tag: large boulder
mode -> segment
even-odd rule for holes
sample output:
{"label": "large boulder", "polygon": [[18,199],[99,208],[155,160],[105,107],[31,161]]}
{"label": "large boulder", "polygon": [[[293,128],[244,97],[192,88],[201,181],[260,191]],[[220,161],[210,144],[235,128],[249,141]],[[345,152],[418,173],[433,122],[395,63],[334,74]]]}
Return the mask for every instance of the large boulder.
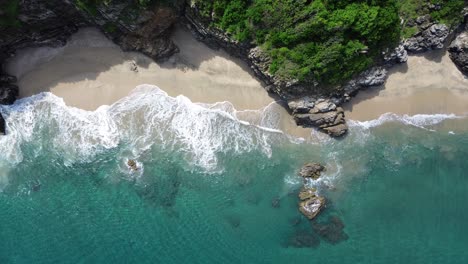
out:
{"label": "large boulder", "polygon": [[452,42],[449,48],[449,55],[452,60],[455,64],[463,73],[468,75],[468,31],[465,31],[458,35],[456,39]]}
{"label": "large boulder", "polygon": [[434,24],[426,29],[418,33],[414,36],[405,40],[403,44],[406,50],[414,53],[427,51],[429,50],[442,49],[449,34],[449,30],[447,26],[443,24]]}

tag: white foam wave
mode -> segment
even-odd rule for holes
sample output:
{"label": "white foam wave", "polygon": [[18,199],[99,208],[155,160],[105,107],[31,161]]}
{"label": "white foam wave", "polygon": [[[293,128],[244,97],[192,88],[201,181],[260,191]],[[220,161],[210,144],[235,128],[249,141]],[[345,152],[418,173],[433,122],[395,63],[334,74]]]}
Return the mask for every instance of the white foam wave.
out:
{"label": "white foam wave", "polygon": [[373,120],[367,121],[361,121],[349,120],[350,127],[361,127],[367,129],[379,126],[385,123],[392,122],[399,122],[404,124],[413,126],[425,129],[430,126],[438,124],[445,120],[463,118],[463,116],[458,116],[454,114],[431,114],[403,115],[399,115],[392,113],[385,113],[378,118]]}
{"label": "white foam wave", "polygon": [[3,158],[12,163],[18,163],[23,159],[21,148],[24,143],[35,146],[35,151],[39,157],[45,144],[52,144],[52,149],[65,159],[67,165],[79,161],[87,161],[97,154],[125,143],[126,149],[125,153],[131,152],[131,157],[137,157],[156,144],[164,150],[182,152],[187,162],[210,171],[218,171],[218,154],[230,151],[241,153],[259,150],[267,156],[271,155],[271,141],[280,138],[286,138],[283,133],[272,128],[266,128],[239,120],[235,115],[235,110],[232,105],[221,103],[206,105],[192,103],[188,98],[183,96],[171,97],[156,86],[148,85],[140,85],[128,96],[110,106],[103,106],[95,111],[87,111],[67,106],[62,99],[50,93],[45,93],[19,100],[13,106],[2,106],[0,109],[7,121],[8,135],[0,138],[0,151],[4,153]]}

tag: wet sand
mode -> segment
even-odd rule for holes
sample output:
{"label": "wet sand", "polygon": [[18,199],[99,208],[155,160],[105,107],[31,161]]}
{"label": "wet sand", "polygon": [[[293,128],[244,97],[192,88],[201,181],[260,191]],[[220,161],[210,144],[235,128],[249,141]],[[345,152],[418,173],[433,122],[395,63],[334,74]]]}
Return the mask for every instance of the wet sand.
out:
{"label": "wet sand", "polygon": [[361,92],[354,98],[344,106],[347,118],[355,120],[364,121],[375,119],[385,113],[390,112],[401,115],[406,114],[410,115],[421,114],[449,114],[464,115],[468,114],[468,80],[456,67],[450,59],[447,52],[441,51],[436,51],[422,55],[414,56],[410,56],[407,64],[399,65],[392,68],[389,72],[389,77],[386,83],[383,87],[375,87]]}

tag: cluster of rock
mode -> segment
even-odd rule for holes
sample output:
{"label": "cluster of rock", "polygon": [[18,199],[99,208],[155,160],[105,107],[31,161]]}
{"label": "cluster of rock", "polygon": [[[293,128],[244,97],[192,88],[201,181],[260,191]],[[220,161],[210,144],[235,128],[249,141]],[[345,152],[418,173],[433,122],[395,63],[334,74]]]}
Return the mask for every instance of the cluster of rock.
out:
{"label": "cluster of rock", "polygon": [[81,12],[86,19],[101,28],[106,35],[110,38],[124,50],[135,51],[139,51],[156,60],[167,58],[178,51],[177,47],[170,38],[171,28],[178,20],[180,16],[178,7],[182,5],[184,1],[173,1],[174,8],[168,7],[162,5],[152,9],[144,10],[136,10],[133,1],[126,0],[124,1],[114,1],[107,3],[103,3],[97,6],[95,14],[90,14],[85,12]]}
{"label": "cluster of rock", "polygon": [[468,7],[463,10],[464,14],[464,22],[460,28],[460,33],[453,41],[449,47],[448,52],[449,50],[449,55],[452,60],[455,64],[463,73],[468,75]]}
{"label": "cluster of rock", "polygon": [[[314,219],[320,212],[324,206],[326,202],[325,198],[318,195],[316,188],[306,187],[305,183],[298,196],[300,200],[299,204],[299,208],[300,212],[306,216],[310,220]],[[311,178],[312,179],[318,179],[325,168],[321,165],[317,163],[308,163],[301,168],[299,175],[305,179]]]}
{"label": "cluster of rock", "polygon": [[455,64],[463,73],[468,74],[468,31],[465,31],[457,36],[457,37],[451,44],[449,48],[449,55],[452,60]]}
{"label": "cluster of rock", "polygon": [[[6,105],[14,103],[18,95],[18,86],[14,84],[16,83],[16,77],[5,74],[0,73],[0,104],[4,104]],[[4,135],[6,133],[5,128],[5,121],[0,112],[0,135]]]}
{"label": "cluster of rock", "polygon": [[340,107],[339,107],[329,99],[323,98],[318,99],[307,96],[301,98],[290,100],[288,102],[288,106],[291,110],[297,124],[306,127],[316,127],[334,137],[338,137],[344,135],[348,129],[345,119],[344,110]]}
{"label": "cluster of rock", "polygon": [[450,32],[448,27],[443,24],[438,24],[433,21],[430,15],[424,15],[426,16],[421,16],[415,19],[415,21],[409,21],[407,26],[417,26],[419,31],[414,35],[403,42],[404,47],[407,51],[415,53],[438,49],[442,49]]}

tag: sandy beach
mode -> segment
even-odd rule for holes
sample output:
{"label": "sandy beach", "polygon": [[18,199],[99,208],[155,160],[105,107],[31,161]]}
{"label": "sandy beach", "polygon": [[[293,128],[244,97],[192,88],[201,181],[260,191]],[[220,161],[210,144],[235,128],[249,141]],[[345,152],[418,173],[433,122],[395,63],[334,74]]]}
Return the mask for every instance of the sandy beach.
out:
{"label": "sandy beach", "polygon": [[[20,97],[26,97],[45,91],[49,91],[63,98],[67,105],[93,111],[102,105],[109,105],[128,95],[138,84],[150,84],[158,86],[171,96],[184,95],[194,102],[200,103],[231,102],[236,109],[238,118],[254,124],[259,123],[264,110],[271,111],[277,116],[278,128],[297,137],[309,138],[312,130],[296,126],[292,117],[268,95],[259,81],[255,79],[245,63],[221,50],[213,50],[195,39],[189,31],[179,26],[174,32],[173,39],[181,51],[162,63],[157,63],[144,55],[136,52],[124,52],[96,29],[92,28],[80,29],[63,48],[33,48],[22,50],[7,64],[7,71],[19,78]],[[376,119],[384,113],[409,114],[437,114],[441,113],[463,115],[468,113],[468,80],[456,68],[449,58],[447,52],[437,51],[418,56],[410,56],[407,64],[395,66],[390,71],[386,85],[362,91],[350,102],[344,105],[348,119],[363,121]]]}
{"label": "sandy beach", "polygon": [[364,121],[375,119],[381,115],[390,112],[401,115],[406,114],[410,115],[421,114],[450,114],[463,115],[468,114],[468,80],[456,67],[450,59],[447,52],[441,51],[434,51],[422,55],[410,56],[407,63],[393,67],[389,72],[389,78],[384,86],[372,88],[364,91],[360,91],[358,95],[345,105],[346,115],[349,119]]}
{"label": "sandy beach", "polygon": [[128,95],[137,85],[144,84],[156,85],[172,96],[183,95],[197,103],[212,103],[228,101],[234,105],[238,117],[255,124],[266,107],[279,116],[279,128],[289,134],[305,138],[310,136],[311,130],[296,126],[292,117],[270,97],[261,84],[250,72],[246,64],[239,59],[232,57],[222,50],[213,50],[195,39],[191,33],[181,26],[174,31],[173,39],[181,51],[162,63],[157,63],[145,55],[135,52],[124,52],[95,28],[82,29],[74,35],[64,48],[32,48],[18,51],[17,55],[7,64],[7,71],[18,77],[21,99],[47,90],[64,99],[67,105],[93,111],[102,105],[109,105]]}

